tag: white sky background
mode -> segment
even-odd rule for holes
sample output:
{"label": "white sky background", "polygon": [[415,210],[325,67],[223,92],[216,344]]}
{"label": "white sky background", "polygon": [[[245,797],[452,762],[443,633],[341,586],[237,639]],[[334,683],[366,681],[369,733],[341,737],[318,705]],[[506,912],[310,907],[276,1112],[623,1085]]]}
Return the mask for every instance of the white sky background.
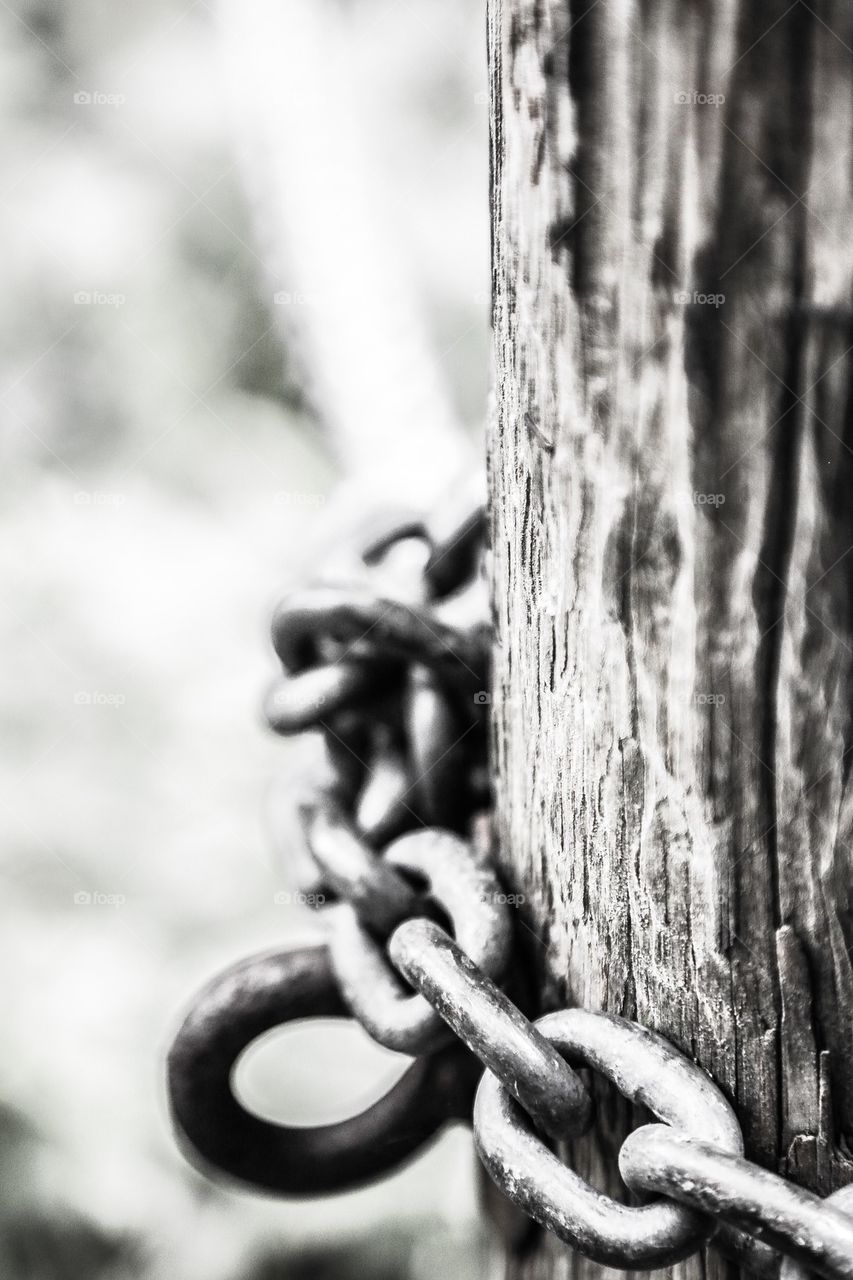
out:
{"label": "white sky background", "polygon": [[[213,14],[205,3],[128,6],[34,0],[4,11],[0,37],[2,288],[0,296],[0,391],[4,484],[0,490],[0,627],[2,631],[0,770],[0,963],[6,979],[0,988],[0,1101],[28,1115],[45,1141],[20,1194],[64,1211],[74,1207],[112,1229],[140,1231],[154,1252],[146,1276],[233,1280],[266,1241],[371,1232],[399,1221],[438,1218],[464,1234],[472,1215],[472,1162],[462,1134],[396,1180],[328,1204],[288,1205],[209,1191],[175,1153],[164,1117],[161,1058],[180,1011],[198,983],[243,954],[311,935],[316,926],[300,909],[275,905],[274,894],[288,884],[265,829],[270,787],[294,765],[293,749],[261,728],[260,698],[275,669],[265,631],[272,602],[313,567],[310,548],[333,509],[337,465],[314,417],[299,408],[299,369],[283,348],[270,273],[243,195]],[[451,411],[474,432],[486,395],[488,244],[484,15],[478,4],[448,0],[363,0],[340,6],[382,183],[395,193],[394,225]],[[271,1050],[259,1055],[246,1086],[253,1100],[291,1118],[296,1091],[304,1114],[332,1116],[320,1102],[332,1089],[341,1115],[397,1070],[362,1038],[334,1034],[287,1072]],[[74,902],[80,893],[122,896],[122,905]],[[426,1242],[423,1275],[438,1268]]]}

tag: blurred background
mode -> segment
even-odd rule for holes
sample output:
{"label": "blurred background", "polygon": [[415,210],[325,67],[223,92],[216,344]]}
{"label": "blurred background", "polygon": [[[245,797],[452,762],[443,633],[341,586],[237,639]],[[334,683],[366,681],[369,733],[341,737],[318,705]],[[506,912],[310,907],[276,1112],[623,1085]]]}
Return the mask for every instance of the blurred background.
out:
{"label": "blurred background", "polygon": [[[456,475],[477,473],[488,380],[488,129],[484,11],[474,0],[257,0],[253,4],[159,1],[134,8],[92,0],[13,0],[2,6],[2,273],[0,363],[5,483],[0,495],[2,774],[0,1153],[0,1275],[11,1280],[167,1277],[171,1280],[274,1280],[278,1277],[482,1275],[471,1137],[458,1128],[391,1181],[345,1196],[291,1205],[212,1185],[186,1165],[172,1142],[165,1108],[163,1054],[192,993],[217,970],[250,952],[319,936],[309,910],[288,902],[289,777],[299,769],[299,748],[262,728],[259,703],[276,669],[266,631],[272,605],[375,503],[430,504]],[[268,1037],[240,1068],[241,1096],[262,1113],[300,1124],[340,1118],[379,1096],[405,1065],[347,1024],[327,1023]]]}

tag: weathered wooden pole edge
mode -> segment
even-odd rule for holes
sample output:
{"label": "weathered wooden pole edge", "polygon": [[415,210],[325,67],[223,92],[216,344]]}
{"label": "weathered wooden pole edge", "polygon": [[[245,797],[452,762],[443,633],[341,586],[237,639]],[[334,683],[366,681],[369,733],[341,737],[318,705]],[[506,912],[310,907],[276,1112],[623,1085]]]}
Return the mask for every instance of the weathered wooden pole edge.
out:
{"label": "weathered wooden pole edge", "polygon": [[[853,637],[853,320],[851,314],[853,179],[853,8],[841,0],[806,5],[613,1],[489,0],[496,407],[488,438],[496,643],[493,736],[503,870],[526,899],[521,932],[539,969],[544,1008],[567,1002],[624,1014],[662,1032],[711,1071],[738,1110],[751,1156],[823,1192],[852,1179],[847,1145],[853,1132],[853,943],[850,762]],[[577,1145],[571,1157],[599,1186],[618,1187],[615,1156],[628,1117],[605,1095],[596,1140]],[[610,1274],[543,1240],[509,1274],[590,1278]],[[711,1253],[672,1270],[682,1280],[729,1280],[735,1272]]]}

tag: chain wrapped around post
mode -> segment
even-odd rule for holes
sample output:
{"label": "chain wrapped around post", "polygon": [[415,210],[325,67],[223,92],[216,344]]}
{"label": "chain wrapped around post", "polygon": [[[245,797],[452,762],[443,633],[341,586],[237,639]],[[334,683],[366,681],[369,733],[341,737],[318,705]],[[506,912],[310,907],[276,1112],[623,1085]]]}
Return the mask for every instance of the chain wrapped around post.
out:
{"label": "chain wrapped around post", "polygon": [[[496,876],[483,835],[491,800],[486,754],[490,639],[485,592],[486,521],[479,507],[445,537],[434,537],[428,522],[412,518],[372,538],[362,555],[367,582],[310,588],[289,595],[274,614],[273,643],[284,673],[266,698],[267,721],[280,734],[321,733],[326,771],[299,811],[315,875],[311,891],[329,923],[329,945],[251,957],[226,970],[198,995],[174,1042],[167,1067],[174,1127],[189,1158],[209,1172],[290,1197],[339,1191],[383,1175],[424,1146],[448,1120],[471,1120],[480,1160],[503,1194],[573,1249],[605,1265],[634,1271],[669,1265],[710,1244],[765,1280],[853,1280],[853,1188],[822,1199],[743,1158],[742,1130],[727,1100],[705,1072],[659,1035],[622,1017],[577,1009],[560,1010],[531,1023],[499,984],[509,968],[512,933],[510,903]],[[388,1094],[359,1117],[309,1130],[271,1123],[247,1112],[234,1095],[231,1074],[242,1051],[271,1028],[309,1017],[354,1017],[379,1043],[417,1058]],[[618,1203],[592,1189],[558,1158],[547,1141],[582,1134],[595,1119],[579,1068],[601,1073],[630,1101],[644,1105],[661,1122],[636,1129],[623,1143],[618,1163],[625,1182],[644,1201],[635,1207]],[[401,542],[423,543],[421,583],[402,600],[371,589],[370,581]]]}

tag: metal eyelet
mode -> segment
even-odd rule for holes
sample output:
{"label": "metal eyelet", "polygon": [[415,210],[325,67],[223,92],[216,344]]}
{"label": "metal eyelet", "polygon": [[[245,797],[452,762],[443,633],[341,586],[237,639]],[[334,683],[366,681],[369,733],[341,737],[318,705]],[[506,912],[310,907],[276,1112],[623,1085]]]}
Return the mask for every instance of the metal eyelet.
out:
{"label": "metal eyelet", "polygon": [[[475,1140],[481,1159],[496,1184],[529,1215],[575,1249],[599,1264],[628,1269],[648,1269],[674,1264],[697,1250],[712,1234],[714,1222],[684,1207],[663,1201],[630,1208],[596,1192],[551,1152],[533,1130],[529,1119],[496,1078],[487,1071],[478,1089],[474,1111]],[[707,1075],[663,1038],[630,1021],[615,1016],[573,1009],[547,1015],[533,1024],[573,1066],[589,1066],[607,1077],[629,1101],[644,1104],[660,1119],[691,1135],[711,1141],[724,1150],[740,1154],[743,1148],[741,1131],[731,1107]]]}
{"label": "metal eyelet", "polygon": [[[383,860],[392,867],[425,879],[428,893],[449,916],[458,942],[474,963],[491,978],[499,978],[507,963],[511,939],[511,922],[496,876],[487,866],[473,860],[470,847],[453,833],[429,828],[403,836],[387,848]],[[348,904],[340,904],[327,911],[332,924],[330,947],[332,962],[343,998],[351,1012],[378,1043],[395,1050],[415,1055],[430,1051],[453,1039],[443,1019],[423,996],[414,993],[393,968],[383,945],[360,923],[356,911]]]}
{"label": "metal eyelet", "polygon": [[381,1100],[359,1115],[338,1123],[312,1128],[291,1127],[266,1121],[248,1112],[233,1094],[231,1076],[238,1058],[252,1041],[272,1028],[301,1019],[349,1017],[339,995],[325,946],[251,957],[227,969],[202,990],[173,1043],[168,1060],[168,1086],[173,1120],[186,1156],[204,1172],[216,1172],[263,1190],[296,1197],[342,1191],[384,1175],[421,1147],[447,1121],[468,1115],[480,1065],[456,1048],[416,1062]]}

